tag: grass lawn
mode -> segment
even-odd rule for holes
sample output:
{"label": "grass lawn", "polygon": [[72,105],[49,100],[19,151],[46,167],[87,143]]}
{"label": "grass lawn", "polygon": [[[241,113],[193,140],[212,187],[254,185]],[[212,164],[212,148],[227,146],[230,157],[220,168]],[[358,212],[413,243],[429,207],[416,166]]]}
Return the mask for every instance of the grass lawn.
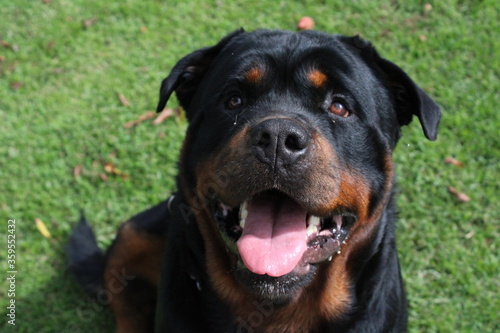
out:
{"label": "grass lawn", "polygon": [[[317,30],[351,35],[358,33],[373,42],[381,53],[402,67],[437,100],[444,110],[438,142],[426,142],[417,121],[406,128],[394,157],[398,166],[400,219],[398,223],[398,240],[403,272],[409,297],[411,332],[500,332],[499,278],[500,160],[500,1],[436,1],[429,4],[419,1],[302,1],[180,0],[157,1],[51,0],[0,0],[0,251],[1,275],[7,276],[7,248],[8,220],[16,220],[16,326],[7,324],[8,284],[3,277],[0,286],[0,332],[113,332],[110,310],[92,306],[66,270],[64,247],[81,208],[95,227],[100,245],[104,247],[110,243],[119,222],[164,198],[172,191],[178,152],[186,125],[184,117],[171,117],[157,126],[148,120],[132,128],[124,128],[124,124],[155,108],[160,82],[179,58],[200,47],[213,44],[224,35],[238,27],[294,29],[298,20],[306,14],[315,20]],[[470,201],[463,203],[447,191],[450,186],[469,196]],[[45,237],[36,227],[37,218],[43,222],[52,237]],[[444,163],[445,157],[453,157],[463,163],[462,167]],[[171,100],[168,107],[175,108],[178,102]]]}

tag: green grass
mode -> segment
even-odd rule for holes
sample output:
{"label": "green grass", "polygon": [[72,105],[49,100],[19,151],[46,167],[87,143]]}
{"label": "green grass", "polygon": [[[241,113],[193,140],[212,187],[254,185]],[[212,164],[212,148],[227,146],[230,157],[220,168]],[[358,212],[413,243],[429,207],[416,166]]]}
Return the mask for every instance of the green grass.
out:
{"label": "green grass", "polygon": [[[0,112],[0,211],[1,225],[0,254],[1,270],[5,271],[7,219],[17,219],[16,327],[6,324],[7,283],[2,282],[0,290],[0,331],[39,332],[111,332],[113,325],[109,309],[89,309],[90,304],[66,270],[64,248],[69,233],[82,208],[96,228],[100,245],[105,246],[110,243],[119,222],[165,197],[172,191],[178,153],[186,123],[182,118],[171,118],[157,127],[147,121],[132,129],[123,129],[123,124],[156,107],[158,85],[179,58],[195,49],[215,43],[222,36],[238,27],[294,29],[299,18],[305,15],[315,18],[317,30],[350,35],[360,33],[375,44],[381,53],[401,66],[443,106],[444,113],[438,142],[426,142],[417,121],[409,126],[395,153],[400,186],[398,239],[403,271],[409,296],[411,332],[499,332],[499,240],[500,87],[500,7],[498,1],[436,1],[428,12],[421,1],[381,1],[230,1],[182,0],[154,1],[52,0],[47,3],[32,0],[0,1]],[[128,180],[108,174],[108,181],[101,180],[104,162],[110,162],[129,176]],[[460,203],[446,191],[449,185],[470,196],[470,202]],[[44,238],[34,225],[37,217],[44,222],[52,235],[52,239]],[[452,156],[465,163],[461,169],[442,162],[446,156]],[[123,106],[117,96],[121,93],[130,101],[130,107]],[[79,178],[72,174],[76,166],[83,167]],[[93,24],[84,29],[82,22],[94,18]],[[176,107],[173,99],[168,106]]]}

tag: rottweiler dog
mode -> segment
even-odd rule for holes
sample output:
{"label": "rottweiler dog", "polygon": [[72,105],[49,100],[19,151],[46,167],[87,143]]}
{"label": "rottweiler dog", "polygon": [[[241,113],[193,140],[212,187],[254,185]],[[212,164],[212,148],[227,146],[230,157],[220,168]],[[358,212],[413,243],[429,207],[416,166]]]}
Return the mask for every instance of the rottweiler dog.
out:
{"label": "rottweiler dog", "polygon": [[175,92],[189,122],[180,157],[176,191],[170,198],[135,216],[121,226],[114,242],[105,254],[97,247],[93,232],[83,218],[71,238],[68,249],[70,268],[84,287],[110,306],[116,317],[117,332],[357,332],[405,332],[407,325],[407,304],[396,250],[394,189],[395,179],[392,154],[401,135],[401,128],[417,117],[427,138],[435,141],[441,114],[439,106],[399,67],[379,55],[370,43],[360,38],[332,35],[315,31],[292,32],[268,30],[248,32],[238,30],[225,37],[217,45],[198,50],[181,59],[161,85],[158,112],[163,109],[171,94]]}

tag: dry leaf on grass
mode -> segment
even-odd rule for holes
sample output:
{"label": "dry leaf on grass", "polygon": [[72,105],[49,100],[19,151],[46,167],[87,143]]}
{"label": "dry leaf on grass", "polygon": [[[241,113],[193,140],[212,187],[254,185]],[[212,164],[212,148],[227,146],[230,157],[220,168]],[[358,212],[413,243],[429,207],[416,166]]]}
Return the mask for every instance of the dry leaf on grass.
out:
{"label": "dry leaf on grass", "polygon": [[78,165],[74,168],[73,173],[74,177],[76,178],[80,177],[83,169],[84,168],[80,165]]}
{"label": "dry leaf on grass", "polygon": [[48,51],[52,51],[55,45],[55,41],[53,40],[52,40],[47,44],[46,48]]}
{"label": "dry leaf on grass", "polygon": [[119,99],[122,105],[128,107],[130,104],[126,98],[123,94],[119,93],[118,96]]}
{"label": "dry leaf on grass", "polygon": [[10,48],[12,51],[17,52],[19,51],[19,46],[2,40],[0,40],[0,46],[3,46],[5,48]]}
{"label": "dry leaf on grass", "polygon": [[23,83],[18,81],[13,81],[15,82],[11,82],[10,87],[11,85],[11,89],[16,90],[20,89],[22,87]]}
{"label": "dry leaf on grass", "polygon": [[167,108],[163,110],[153,122],[154,126],[155,125],[161,124],[164,120],[168,118],[174,114],[174,112],[172,109],[168,108]]}
{"label": "dry leaf on grass", "polygon": [[90,27],[95,24],[96,19],[94,18],[89,18],[91,19],[87,19],[82,22],[82,25],[84,29],[88,29]]}
{"label": "dry leaf on grass", "polygon": [[451,186],[448,187],[448,192],[456,197],[458,201],[463,203],[468,202],[471,200],[470,197],[463,193],[458,191],[458,190]]}
{"label": "dry leaf on grass", "polygon": [[445,163],[453,165],[460,168],[464,166],[463,162],[460,161],[452,157],[446,157],[444,161]]}
{"label": "dry leaf on grass", "polygon": [[432,8],[432,4],[428,3],[427,2],[424,6],[424,13],[427,14],[431,11],[433,7]]}
{"label": "dry leaf on grass", "polygon": [[139,117],[139,118],[133,121],[128,122],[123,125],[123,127],[127,129],[135,126],[143,122],[148,119],[150,119],[156,116],[156,113],[152,111],[149,111],[144,114],[140,116]]}
{"label": "dry leaf on grass", "polygon": [[128,175],[124,173],[113,165],[111,162],[109,162],[104,165],[104,170],[108,173],[115,175],[120,176],[124,179],[128,179]]}
{"label": "dry leaf on grass", "polygon": [[314,29],[315,24],[314,20],[310,17],[309,17],[305,16],[307,17],[303,17],[298,21],[297,25],[297,29],[300,30],[310,30]]}
{"label": "dry leaf on grass", "polygon": [[42,220],[38,218],[35,219],[36,226],[40,233],[45,237],[50,239],[51,237],[51,235],[46,226]]}

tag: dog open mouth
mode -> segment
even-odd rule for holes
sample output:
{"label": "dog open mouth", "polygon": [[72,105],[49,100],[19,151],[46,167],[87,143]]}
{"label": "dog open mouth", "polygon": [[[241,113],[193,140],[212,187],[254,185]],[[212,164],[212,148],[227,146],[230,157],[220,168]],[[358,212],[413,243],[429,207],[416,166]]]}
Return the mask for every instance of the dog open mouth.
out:
{"label": "dog open mouth", "polygon": [[332,259],[335,254],[340,252],[342,244],[347,240],[349,231],[356,218],[351,214],[336,212],[326,217],[319,217],[308,213],[295,199],[277,190],[267,190],[259,193],[246,200],[238,207],[230,207],[218,202],[215,212],[215,219],[228,248],[241,259],[247,269],[256,275],[267,275],[271,277],[280,277],[290,273],[303,274],[308,272],[310,266]]}

